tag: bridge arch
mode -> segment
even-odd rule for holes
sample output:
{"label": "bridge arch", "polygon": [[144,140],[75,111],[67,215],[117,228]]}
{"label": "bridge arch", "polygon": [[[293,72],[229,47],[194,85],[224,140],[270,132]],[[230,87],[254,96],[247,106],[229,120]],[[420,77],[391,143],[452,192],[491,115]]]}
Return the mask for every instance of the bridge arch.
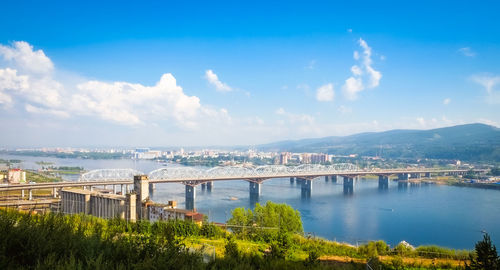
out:
{"label": "bridge arch", "polygon": [[96,170],[92,170],[81,175],[78,181],[109,181],[109,182],[125,180],[133,180],[134,175],[141,175],[145,173],[137,170],[131,169],[98,169]]}

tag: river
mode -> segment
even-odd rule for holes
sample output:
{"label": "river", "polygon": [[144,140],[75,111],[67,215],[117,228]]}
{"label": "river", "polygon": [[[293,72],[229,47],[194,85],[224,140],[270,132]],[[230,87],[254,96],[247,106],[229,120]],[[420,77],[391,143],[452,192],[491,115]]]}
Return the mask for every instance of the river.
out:
{"label": "river", "polygon": [[[322,178],[314,181],[310,199],[302,196],[300,185],[290,183],[289,179],[272,179],[264,182],[259,202],[264,203],[268,200],[279,203],[286,203],[300,211],[305,232],[327,239],[347,242],[352,244],[363,243],[369,240],[384,240],[392,246],[404,240],[415,246],[431,244],[459,249],[473,249],[475,243],[482,238],[482,231],[488,232],[496,245],[500,245],[500,191],[474,188],[439,185],[424,185],[402,188],[396,182],[390,181],[388,190],[378,190],[378,180],[364,179],[356,181],[353,194],[344,194],[342,180],[337,183],[327,182]],[[224,222],[230,215],[231,210],[237,207],[251,207],[252,203],[249,198],[249,184],[245,181],[221,181],[215,183],[211,192],[202,189],[198,185],[195,206],[198,211],[208,215],[211,221]],[[53,166],[80,166],[88,170],[104,168],[131,168],[147,173],[163,166],[157,162],[144,160],[93,160],[1,155],[0,159],[18,159],[23,160],[19,167],[26,169],[38,169],[37,161],[54,162]],[[180,207],[184,207],[184,186],[180,184],[158,184],[152,195],[153,201],[162,202],[177,200]]]}

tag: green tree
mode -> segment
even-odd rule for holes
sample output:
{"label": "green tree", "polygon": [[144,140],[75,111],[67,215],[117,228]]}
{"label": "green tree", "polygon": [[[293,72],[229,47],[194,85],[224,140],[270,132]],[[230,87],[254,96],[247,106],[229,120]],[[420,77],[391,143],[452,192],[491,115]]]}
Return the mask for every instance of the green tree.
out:
{"label": "green tree", "polygon": [[496,247],[492,243],[489,235],[485,234],[483,237],[483,240],[476,243],[475,248],[476,256],[471,258],[471,265],[467,268],[470,269],[496,270],[500,269],[500,259],[497,252]]}

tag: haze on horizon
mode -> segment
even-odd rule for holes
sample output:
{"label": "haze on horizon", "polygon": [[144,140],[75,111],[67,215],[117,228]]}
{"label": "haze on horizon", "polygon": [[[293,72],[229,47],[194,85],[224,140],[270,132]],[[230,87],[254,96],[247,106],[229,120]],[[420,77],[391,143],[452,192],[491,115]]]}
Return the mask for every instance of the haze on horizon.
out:
{"label": "haze on horizon", "polygon": [[395,1],[346,3],[310,2],[306,5],[298,2],[254,2],[246,4],[233,2],[167,3],[86,2],[76,3],[61,1],[20,3],[14,0],[2,3],[7,11],[0,18],[3,28],[0,32],[0,118],[2,147],[59,146],[131,146],[140,145],[163,146],[248,145],[291,139],[348,135],[353,133],[397,129],[427,129],[476,122],[500,126],[500,24],[496,19],[500,4],[495,1],[470,2],[466,1],[422,1],[412,4]]}

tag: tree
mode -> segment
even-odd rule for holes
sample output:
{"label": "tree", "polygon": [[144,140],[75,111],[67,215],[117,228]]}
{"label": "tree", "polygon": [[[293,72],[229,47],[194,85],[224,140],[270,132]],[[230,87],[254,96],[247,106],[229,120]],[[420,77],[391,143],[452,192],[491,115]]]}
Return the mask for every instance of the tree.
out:
{"label": "tree", "polygon": [[490,171],[490,174],[493,176],[500,176],[500,167],[494,167],[496,168],[492,168]]}
{"label": "tree", "polygon": [[483,240],[476,243],[475,248],[476,256],[471,258],[471,263],[470,267],[466,267],[469,269],[496,270],[500,269],[500,259],[497,252],[496,247],[492,243],[489,235],[484,233]]}

